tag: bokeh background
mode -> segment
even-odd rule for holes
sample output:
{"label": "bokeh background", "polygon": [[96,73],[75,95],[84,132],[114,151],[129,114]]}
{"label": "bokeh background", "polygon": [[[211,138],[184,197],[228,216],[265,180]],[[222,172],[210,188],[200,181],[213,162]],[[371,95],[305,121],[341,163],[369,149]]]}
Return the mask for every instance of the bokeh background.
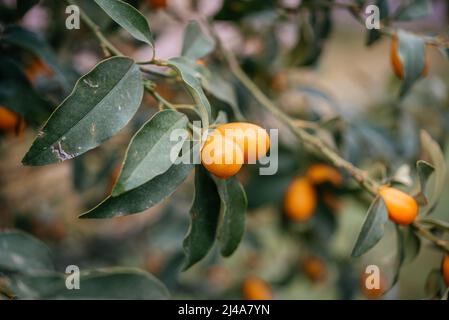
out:
{"label": "bokeh background", "polygon": [[[276,176],[261,179],[251,167],[238,174],[248,194],[250,207],[247,216],[247,229],[243,243],[230,258],[222,258],[214,249],[204,260],[185,272],[180,271],[183,262],[182,241],[187,231],[193,191],[191,176],[173,196],[143,213],[109,220],[80,220],[76,217],[108,196],[131,135],[157,110],[157,103],[146,95],[144,101],[134,120],[115,137],[100,147],[76,159],[45,167],[23,167],[20,162],[38,131],[31,125],[18,135],[3,132],[0,141],[0,228],[16,228],[29,232],[50,246],[59,271],[71,263],[86,268],[113,266],[130,266],[142,268],[154,274],[166,284],[174,298],[242,298],[242,282],[255,275],[268,283],[276,299],[367,299],[360,289],[360,275],[365,265],[379,264],[388,284],[395,255],[395,237],[392,225],[388,225],[386,235],[376,247],[361,258],[351,260],[350,253],[370,202],[359,192],[334,192],[326,214],[306,226],[291,224],[282,211],[283,196],[290,180],[318,160],[305,151],[287,130],[281,127],[280,171]],[[280,18],[275,10],[263,10],[238,21],[219,21],[214,24],[225,45],[236,53],[248,73],[284,110],[301,118],[315,120],[340,116],[346,125],[341,136],[343,155],[360,165],[374,168],[378,164],[395,170],[403,163],[412,164],[416,153],[417,132],[424,127],[447,149],[448,111],[448,60],[437,48],[429,47],[427,51],[430,68],[428,76],[418,82],[399,107],[397,96],[398,83],[392,72],[389,58],[390,40],[387,36],[370,47],[365,46],[366,30],[343,9],[334,9],[332,31],[317,62],[311,65],[284,66],[281,56],[294,48],[300,39],[297,18]],[[64,1],[42,0],[20,19],[19,24],[43,36],[54,50],[70,84],[102,59],[103,53],[89,30],[81,23],[81,30],[66,30],[65,25],[65,5]],[[188,21],[203,15],[213,18],[224,4],[218,0],[167,0],[167,8],[155,8],[153,1],[131,1],[148,19],[156,38],[156,54],[160,59],[180,55],[183,31]],[[413,299],[426,297],[425,284],[429,271],[440,266],[441,253],[424,244],[417,259],[403,268],[398,284],[383,297],[387,299]],[[78,1],[107,33],[117,48],[140,61],[151,57],[151,49],[136,42],[101,12],[92,1]],[[54,73],[30,54],[24,57],[27,65],[27,75],[34,89],[54,108],[66,96]],[[416,32],[447,33],[449,6],[447,1],[433,1],[433,14],[426,18],[397,25]],[[236,87],[244,115],[267,128],[275,128],[281,125],[259,109],[256,103]],[[177,85],[163,80],[157,83],[161,94],[171,101],[185,102],[185,92]],[[443,197],[433,217],[449,222],[449,198]],[[300,1],[280,1],[282,6],[295,8]],[[15,0],[0,0],[2,6],[15,6]],[[392,7],[397,7],[402,1],[390,1]],[[307,266],[312,259],[320,260],[316,265]]]}

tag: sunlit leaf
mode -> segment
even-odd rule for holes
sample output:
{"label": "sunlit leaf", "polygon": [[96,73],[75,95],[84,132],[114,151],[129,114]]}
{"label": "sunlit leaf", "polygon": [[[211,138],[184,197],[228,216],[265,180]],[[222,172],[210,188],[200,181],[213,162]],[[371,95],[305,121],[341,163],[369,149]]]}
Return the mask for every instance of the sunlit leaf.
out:
{"label": "sunlit leaf", "polygon": [[171,153],[173,152],[177,155],[181,149],[183,141],[187,138],[187,134],[181,141],[170,138],[173,130],[182,129],[186,130],[188,121],[187,117],[182,113],[172,110],[165,110],[157,113],[137,132],[130,143],[123,166],[121,173],[112,193],[115,196],[126,191],[136,188],[149,181],[156,176],[165,172],[172,166]]}
{"label": "sunlit leaf", "polygon": [[53,113],[42,130],[38,135],[23,160],[24,165],[43,165],[70,159],[96,147],[122,129],[134,115],[140,105],[143,94],[143,88],[140,71],[136,64],[131,59],[123,57],[113,57],[99,63],[93,70],[79,79],[72,92]]}
{"label": "sunlit leaf", "polygon": [[118,24],[123,28],[129,32],[133,37],[139,40],[147,43],[152,46],[154,45],[153,37],[148,23],[145,17],[136,9],[131,5],[123,1],[119,0],[95,0],[96,3]]}
{"label": "sunlit leaf", "polygon": [[194,200],[190,212],[191,220],[189,229],[183,243],[186,259],[184,271],[205,257],[213,245],[216,237],[217,227],[220,211],[220,199],[216,185],[203,166],[197,166],[195,172],[195,191]]}

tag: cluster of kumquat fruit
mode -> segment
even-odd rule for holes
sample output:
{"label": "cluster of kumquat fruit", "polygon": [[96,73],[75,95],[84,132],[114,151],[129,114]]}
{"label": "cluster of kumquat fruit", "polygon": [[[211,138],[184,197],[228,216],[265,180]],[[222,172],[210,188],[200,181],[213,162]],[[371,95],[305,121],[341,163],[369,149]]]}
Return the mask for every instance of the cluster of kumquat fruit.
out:
{"label": "cluster of kumquat fruit", "polygon": [[207,138],[201,151],[201,161],[204,167],[211,173],[217,177],[226,179],[238,173],[244,163],[253,163],[266,155],[270,146],[270,139],[268,133],[262,128],[254,124],[242,122],[234,122],[218,126]]}
{"label": "cluster of kumquat fruit", "polygon": [[[287,216],[292,220],[298,222],[304,222],[308,220],[312,217],[316,210],[318,199],[316,186],[326,183],[329,183],[335,187],[341,186],[343,182],[343,178],[339,171],[332,167],[324,164],[315,164],[310,167],[304,176],[296,177],[290,184],[285,195],[284,202],[284,210]],[[418,214],[419,208],[417,202],[413,197],[398,189],[387,186],[381,186],[378,191],[387,208],[390,219],[394,222],[401,225],[408,225],[413,223]],[[328,192],[323,194],[323,201],[331,208],[338,208],[338,202],[333,194]]]}

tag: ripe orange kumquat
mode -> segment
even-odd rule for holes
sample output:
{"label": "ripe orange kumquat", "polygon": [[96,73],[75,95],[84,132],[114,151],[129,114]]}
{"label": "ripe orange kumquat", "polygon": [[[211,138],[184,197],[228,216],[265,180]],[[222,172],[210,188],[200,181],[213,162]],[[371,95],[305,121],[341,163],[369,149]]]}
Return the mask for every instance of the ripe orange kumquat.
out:
{"label": "ripe orange kumquat", "polygon": [[443,278],[447,286],[449,287],[449,255],[445,255],[442,262],[442,270]]}
{"label": "ripe orange kumquat", "polygon": [[147,0],[147,2],[150,6],[151,7],[155,9],[165,9],[167,6],[167,1],[169,0]]}
{"label": "ripe orange kumquat", "polygon": [[254,124],[243,122],[233,122],[218,126],[216,130],[226,137],[236,142],[240,147],[244,153],[244,157],[245,163],[255,163],[259,159],[266,155],[270,146],[270,138],[266,131],[262,128]]}
{"label": "ripe orange kumquat", "polygon": [[303,267],[302,265],[303,270],[309,279],[315,282],[324,280],[326,276],[327,271],[326,270],[326,266],[323,260],[317,257],[308,257],[303,263]]}
{"label": "ripe orange kumquat", "polygon": [[238,145],[231,140],[225,137],[218,132],[213,132],[207,139],[201,151],[201,162],[206,169],[214,175],[220,178],[226,179],[237,174],[243,165],[244,157],[242,150]]}
{"label": "ripe orange kumquat", "polygon": [[328,165],[324,164],[314,164],[309,167],[306,174],[308,178],[313,184],[317,184],[330,183],[337,187],[342,185],[343,178],[340,172],[336,169]]}
{"label": "ripe orange kumquat", "polygon": [[245,280],[243,284],[242,290],[244,299],[249,300],[272,300],[273,298],[271,289],[267,283],[261,279],[254,277],[252,277]]}
{"label": "ripe orange kumquat", "polygon": [[386,205],[390,219],[396,223],[402,225],[408,225],[412,223],[415,219],[418,213],[419,208],[417,203],[415,199],[409,195],[402,191],[398,189],[386,186],[382,186],[379,190],[379,193]]}
{"label": "ripe orange kumquat", "polygon": [[385,279],[383,275],[381,273],[379,280],[378,287],[376,287],[374,281],[375,279],[369,274],[363,272],[360,278],[360,285],[361,291],[363,295],[370,299],[378,299],[383,296],[383,295],[387,290],[387,284]]}
{"label": "ripe orange kumquat", "polygon": [[314,187],[308,179],[304,177],[297,177],[292,181],[287,190],[284,201],[284,209],[287,216],[293,220],[299,222],[303,222],[311,218],[315,211],[317,203],[317,196],[316,191]]}

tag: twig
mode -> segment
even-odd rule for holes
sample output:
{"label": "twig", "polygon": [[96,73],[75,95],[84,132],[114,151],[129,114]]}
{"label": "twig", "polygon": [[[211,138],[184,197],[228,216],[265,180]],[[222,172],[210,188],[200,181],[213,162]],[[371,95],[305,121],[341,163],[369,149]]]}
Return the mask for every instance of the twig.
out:
{"label": "twig", "polygon": [[339,168],[344,170],[358,183],[369,192],[375,196],[378,192],[378,183],[369,177],[366,172],[356,167],[351,163],[344,159],[333,150],[326,145],[320,138],[309,133],[304,129],[297,126],[297,122],[272,103],[270,99],[251,81],[241,68],[234,54],[225,48],[222,44],[220,39],[211,25],[207,24],[209,31],[214,38],[217,44],[217,49],[222,55],[229,66],[231,71],[234,75],[251,93],[261,106],[282,122],[306,145],[316,150],[334,165]]}
{"label": "twig", "polygon": [[420,222],[414,221],[413,226],[416,230],[419,235],[433,243],[436,246],[445,251],[449,254],[449,242],[441,239],[437,237],[419,223]]}
{"label": "twig", "polygon": [[75,1],[71,0],[64,0],[70,5],[76,5],[79,9],[81,19],[91,30],[100,42],[102,48],[107,50],[107,51],[113,55],[118,56],[123,56],[123,54],[104,36],[101,31],[98,25],[94,23],[86,13],[77,5]]}

